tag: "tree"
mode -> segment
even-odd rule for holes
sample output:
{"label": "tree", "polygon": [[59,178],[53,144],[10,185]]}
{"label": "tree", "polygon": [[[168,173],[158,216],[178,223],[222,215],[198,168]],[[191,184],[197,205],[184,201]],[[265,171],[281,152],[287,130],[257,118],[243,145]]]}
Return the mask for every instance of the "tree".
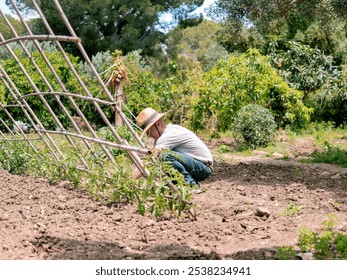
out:
{"label": "tree", "polygon": [[[260,38],[259,42],[264,39],[264,43],[257,47],[263,46],[275,36],[283,38],[287,40],[298,40],[313,47],[317,47],[327,54],[332,54],[338,64],[347,61],[347,45],[346,32],[347,26],[346,22],[347,16],[346,8],[347,0],[300,0],[296,1],[284,0],[241,0],[216,0],[215,6],[211,8],[210,15],[216,19],[222,19],[225,28],[220,38],[221,43],[230,51],[240,50],[243,51],[249,47],[255,47],[254,42],[253,38]],[[242,33],[245,33],[245,28],[249,34],[246,38],[252,37],[246,40]],[[240,44],[245,41],[247,44]]]}
{"label": "tree", "polygon": [[[6,23],[4,18],[0,16],[0,27],[1,33],[4,37],[6,39],[11,38],[9,37],[13,36],[12,32]],[[20,24],[19,20],[16,19],[10,15],[5,15],[15,30],[18,34],[22,34],[24,30],[24,27]]]}
{"label": "tree", "polygon": [[[90,56],[102,51],[119,49],[125,54],[134,50],[141,49],[144,56],[154,56],[160,49],[159,43],[164,41],[165,35],[163,31],[158,30],[160,15],[165,12],[170,12],[174,14],[176,19],[181,21],[192,16],[188,14],[202,4],[204,0],[169,0],[165,1],[161,0],[92,0],[88,1],[74,0],[60,0],[61,5],[66,15],[77,34],[82,40],[84,48]],[[65,35],[69,34],[54,6],[53,0],[40,0],[40,7],[53,30],[56,34]],[[33,7],[31,1],[25,0],[14,0],[23,10]],[[38,18],[34,24],[34,29],[36,33],[48,33]],[[72,44],[70,52],[75,55],[79,54]]]}
{"label": "tree", "polygon": [[176,60],[178,63],[180,68],[185,68],[187,63],[191,63],[191,61],[199,61],[201,64],[204,70],[207,70],[218,60],[229,53],[221,46],[217,43],[217,33],[222,29],[221,25],[213,21],[206,20],[195,26],[184,28],[179,26],[170,32],[167,43],[168,49],[167,51],[171,59]]}

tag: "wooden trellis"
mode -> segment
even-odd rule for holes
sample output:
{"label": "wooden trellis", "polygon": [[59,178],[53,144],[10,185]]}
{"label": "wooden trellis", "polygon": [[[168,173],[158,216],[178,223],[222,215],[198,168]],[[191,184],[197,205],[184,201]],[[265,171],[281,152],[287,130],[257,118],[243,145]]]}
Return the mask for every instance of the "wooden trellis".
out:
{"label": "wooden trellis", "polygon": [[[121,110],[121,104],[115,100],[85,51],[81,41],[76,35],[65,14],[58,0],[53,0],[56,9],[70,34],[70,36],[62,36],[54,33],[36,0],[32,1],[39,19],[46,30],[48,34],[34,34],[28,25],[14,1],[9,0],[26,33],[25,35],[19,35],[11,23],[0,9],[1,14],[13,37],[5,39],[1,32],[0,37],[0,49],[4,50],[18,65],[27,82],[31,88],[31,92],[21,92],[0,60],[0,83],[14,100],[14,104],[4,104],[0,102],[0,109],[6,117],[0,120],[3,129],[0,133],[0,146],[3,141],[10,143],[14,141],[26,141],[35,152],[38,148],[35,141],[41,140],[57,162],[63,160],[66,156],[54,139],[53,134],[63,135],[72,148],[79,153],[79,169],[88,171],[88,164],[76,143],[82,143],[93,155],[97,146],[107,157],[109,161],[115,162],[111,149],[120,149],[126,151],[133,162],[146,178],[149,173],[138,154],[147,154],[149,152],[126,117]],[[82,56],[90,68],[100,87],[104,99],[93,97],[88,87],[79,75],[78,71],[70,60],[63,46],[62,42],[68,42],[76,45]],[[48,55],[43,51],[42,41],[50,41],[62,55],[69,70],[76,79],[83,92],[69,92],[68,87],[53,67]],[[77,100],[83,100],[91,104],[115,138],[116,142],[109,141],[98,136],[92,123],[85,115],[79,106]],[[131,145],[119,135],[113,124],[107,118],[101,106],[110,106],[115,110],[118,117],[136,140],[136,145]],[[33,108],[27,102],[28,98],[37,98],[44,106],[56,125],[55,129],[49,129],[45,127]],[[30,75],[13,49],[14,45],[22,51],[30,60],[31,66],[43,82],[48,90],[43,92]],[[11,112],[14,107],[23,111],[27,122],[35,133],[36,137],[32,138],[28,137]],[[54,78],[54,84],[45,75],[41,65],[39,65],[28,48],[26,42],[32,42],[34,49],[38,52],[45,63],[44,67],[49,70],[49,75]],[[48,98],[53,98],[59,108],[69,120],[69,127],[64,126],[49,103]],[[69,106],[73,108],[73,112],[68,110],[62,101],[62,97],[69,102]],[[76,117],[84,124],[86,130],[81,129],[76,121]],[[15,128],[17,133],[12,132]]]}

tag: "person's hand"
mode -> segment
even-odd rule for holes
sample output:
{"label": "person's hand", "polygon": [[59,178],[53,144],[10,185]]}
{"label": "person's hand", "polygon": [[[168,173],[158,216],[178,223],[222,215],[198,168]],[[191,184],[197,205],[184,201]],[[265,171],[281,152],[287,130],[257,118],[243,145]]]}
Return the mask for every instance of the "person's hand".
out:
{"label": "person's hand", "polygon": [[151,154],[153,158],[158,158],[160,154],[163,150],[163,148],[153,148],[150,152],[150,156]]}

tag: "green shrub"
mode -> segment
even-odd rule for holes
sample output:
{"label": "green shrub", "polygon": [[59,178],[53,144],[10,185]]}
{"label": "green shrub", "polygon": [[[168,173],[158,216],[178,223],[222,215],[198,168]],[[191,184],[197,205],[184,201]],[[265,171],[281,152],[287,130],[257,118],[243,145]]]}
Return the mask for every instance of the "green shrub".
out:
{"label": "green shrub", "polygon": [[[305,227],[300,230],[298,242],[299,251],[304,253],[309,252],[313,253],[314,259],[325,260],[329,259],[346,260],[347,258],[347,235],[344,234],[335,230],[334,231],[335,219],[336,217],[333,215],[327,215],[328,220],[323,222],[324,227],[320,233]],[[297,253],[292,246],[285,246],[278,249],[276,255],[277,259],[283,260],[292,259]]]}
{"label": "green shrub", "polygon": [[273,140],[275,135],[275,131],[276,125],[274,118],[271,112],[267,109],[258,105],[253,104],[249,104],[241,109],[238,113],[236,117],[234,122],[233,127],[234,136],[237,142],[244,143],[249,147],[253,148],[260,147],[265,147],[269,145]]}

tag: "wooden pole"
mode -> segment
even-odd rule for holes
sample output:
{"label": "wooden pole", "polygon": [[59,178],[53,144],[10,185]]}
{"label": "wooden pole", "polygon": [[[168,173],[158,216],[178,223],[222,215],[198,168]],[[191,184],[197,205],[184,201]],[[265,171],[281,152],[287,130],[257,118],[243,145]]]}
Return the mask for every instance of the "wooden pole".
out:
{"label": "wooden pole", "polygon": [[120,81],[115,84],[115,91],[114,98],[119,107],[119,111],[115,110],[115,124],[117,128],[121,127],[123,124],[123,120],[121,116],[120,115],[122,112],[123,93],[123,91],[121,81]]}

